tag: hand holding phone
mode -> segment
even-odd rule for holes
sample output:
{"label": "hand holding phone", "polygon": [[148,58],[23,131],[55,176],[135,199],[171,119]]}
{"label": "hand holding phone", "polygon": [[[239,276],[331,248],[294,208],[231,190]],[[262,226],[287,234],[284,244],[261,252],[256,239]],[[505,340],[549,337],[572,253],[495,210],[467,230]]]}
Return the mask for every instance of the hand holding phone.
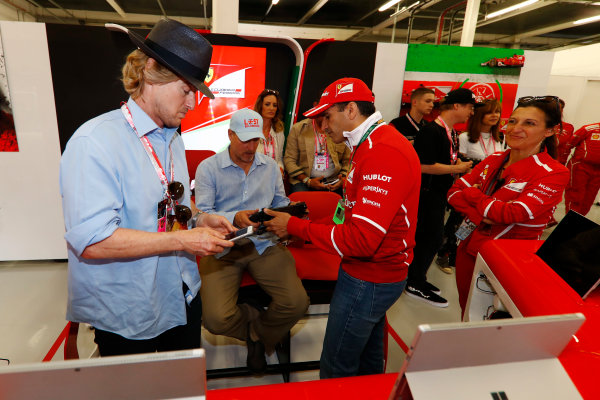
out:
{"label": "hand holding phone", "polygon": [[225,239],[233,242],[245,237],[252,235],[254,232],[253,226],[247,226],[246,228],[240,229],[234,232],[228,233],[230,234],[225,235]]}

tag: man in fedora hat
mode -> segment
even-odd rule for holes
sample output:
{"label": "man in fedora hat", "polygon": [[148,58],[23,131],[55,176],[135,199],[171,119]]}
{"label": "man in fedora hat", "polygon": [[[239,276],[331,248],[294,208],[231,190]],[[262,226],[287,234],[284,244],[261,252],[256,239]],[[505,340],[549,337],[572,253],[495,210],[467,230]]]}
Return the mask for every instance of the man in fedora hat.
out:
{"label": "man in fedora hat", "polygon": [[196,90],[213,97],[203,81],[210,64],[212,46],[194,30],[176,21],[165,19],[157,23],[146,39],[124,28],[138,49],[130,53],[122,70],[124,88],[132,97],[118,109],[99,116],[83,124],[70,139],[61,159],[60,182],[69,258],[67,320],[88,323],[95,327],[95,339],[101,356],[195,348],[200,346],[201,301],[198,294],[201,282],[194,256],[219,253],[233,244],[224,239],[224,234],[235,229],[226,219],[217,215],[201,214],[191,218],[189,178],[182,139],[176,131],[187,112],[195,107]]}
{"label": "man in fedora hat", "polygon": [[310,241],[321,249],[340,255],[342,259],[337,282],[331,301],[320,364],[320,378],[328,378],[383,373],[383,344],[385,317],[387,310],[397,301],[405,286],[408,266],[412,258],[418,202],[418,190],[420,183],[420,167],[417,154],[407,139],[391,126],[384,123],[380,112],[375,110],[374,95],[364,82],[355,78],[342,78],[329,85],[322,94],[319,104],[303,114],[311,119],[323,115],[322,127],[335,143],[347,143],[352,149],[350,168],[344,187],[344,198],[335,214],[334,225],[317,224],[282,213],[265,211],[277,217],[264,223],[280,237],[290,234]]}

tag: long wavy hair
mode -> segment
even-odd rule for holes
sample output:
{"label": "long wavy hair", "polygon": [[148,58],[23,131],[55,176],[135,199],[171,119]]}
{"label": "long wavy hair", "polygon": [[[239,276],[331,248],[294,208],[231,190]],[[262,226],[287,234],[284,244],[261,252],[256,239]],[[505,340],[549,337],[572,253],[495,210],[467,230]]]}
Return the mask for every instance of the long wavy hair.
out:
{"label": "long wavy hair", "polygon": [[276,97],[277,101],[277,111],[274,118],[272,120],[272,126],[275,132],[280,132],[284,130],[283,115],[283,102],[281,97],[278,91],[270,89],[264,89],[258,96],[254,106],[254,110],[262,116],[262,107],[264,98],[271,95]]}
{"label": "long wavy hair", "polygon": [[152,64],[152,68],[146,70],[145,67],[149,57],[138,48],[129,54],[122,69],[122,81],[125,90],[134,100],[141,96],[146,83],[157,84],[163,84],[172,82],[180,79],[177,75],[167,68],[157,62]]}

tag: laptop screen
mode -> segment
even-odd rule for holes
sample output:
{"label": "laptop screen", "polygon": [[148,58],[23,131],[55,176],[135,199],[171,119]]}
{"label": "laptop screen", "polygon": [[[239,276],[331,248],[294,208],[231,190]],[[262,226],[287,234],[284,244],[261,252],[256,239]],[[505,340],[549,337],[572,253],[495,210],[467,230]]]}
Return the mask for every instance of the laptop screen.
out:
{"label": "laptop screen", "polygon": [[583,299],[600,283],[600,225],[573,211],[569,211],[539,249],[536,254],[578,293]]}

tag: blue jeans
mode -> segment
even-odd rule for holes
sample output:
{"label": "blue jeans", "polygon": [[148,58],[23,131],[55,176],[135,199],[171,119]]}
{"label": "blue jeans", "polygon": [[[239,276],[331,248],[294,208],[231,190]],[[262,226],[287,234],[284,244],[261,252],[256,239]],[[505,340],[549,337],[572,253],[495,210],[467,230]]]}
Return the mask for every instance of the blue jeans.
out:
{"label": "blue jeans", "polygon": [[383,339],[385,316],[387,311],[396,301],[404,290],[406,281],[387,283],[374,283],[354,278],[340,268],[336,285],[331,302],[329,314],[320,362],[320,379],[382,373],[384,364],[383,359]]}

